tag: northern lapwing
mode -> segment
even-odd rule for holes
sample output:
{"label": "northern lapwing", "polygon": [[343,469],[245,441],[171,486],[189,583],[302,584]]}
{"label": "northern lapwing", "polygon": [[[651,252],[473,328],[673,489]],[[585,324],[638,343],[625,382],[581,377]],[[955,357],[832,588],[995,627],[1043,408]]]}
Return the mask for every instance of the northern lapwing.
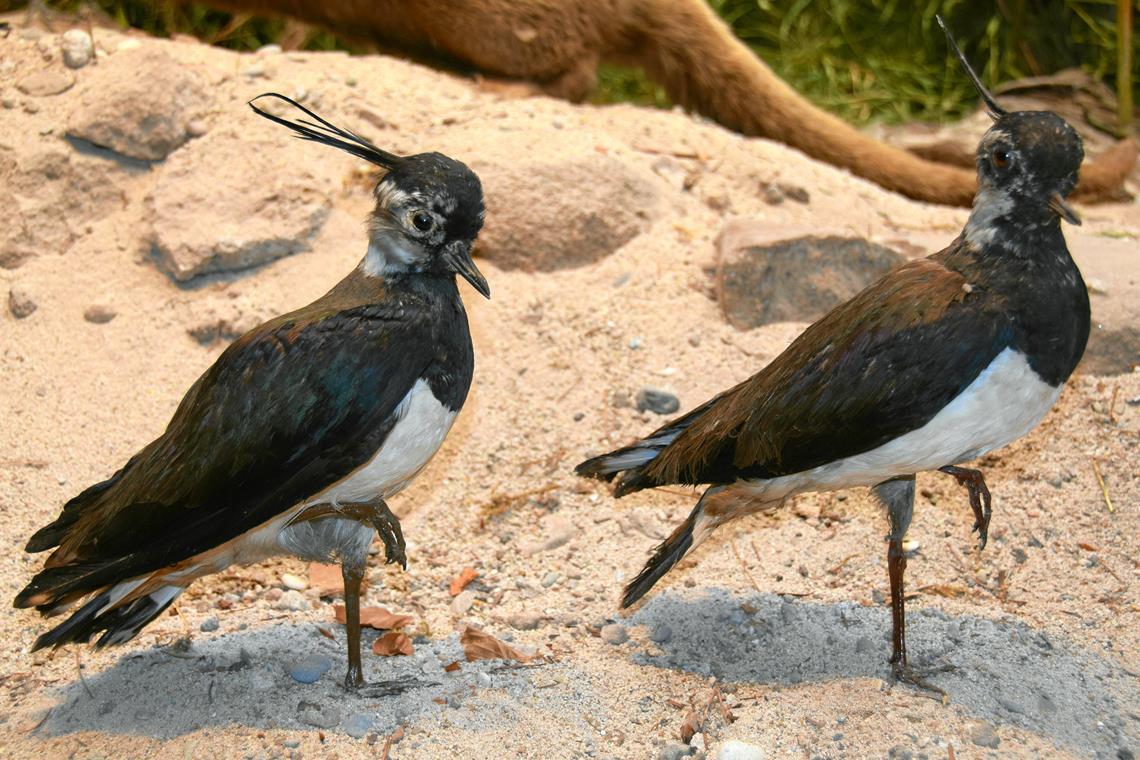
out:
{"label": "northern lapwing", "polygon": [[[90,487],[67,503],[55,521],[37,531],[26,545],[29,553],[54,549],[42,569],[16,598],[14,604],[56,616],[90,596],[66,621],[40,636],[32,649],[96,640],[95,647],[127,642],[164,610],[196,578],[281,553],[342,565],[345,588],[348,655],[347,689],[364,686],[360,650],[359,598],[370,543],[377,530],[386,544],[388,561],[406,565],[402,533],[385,500],[400,491],[425,467],[441,445],[466,398],[473,376],[473,348],[456,274],[489,298],[489,285],[472,261],[471,248],[485,218],[481,181],[465,164],[435,152],[398,157],[335,125],[285,97],[271,92],[249,102],[255,113],[294,130],[301,138],[340,148],[386,170],[375,187],[366,254],[353,271],[316,302],[262,324],[234,341],[187,392],[164,433],[137,453],[109,479]],[[290,121],[256,106],[263,97],[283,101],[311,118]]]}
{"label": "northern lapwing", "polygon": [[951,39],[954,50],[994,118],[977,151],[979,190],[964,230],[947,248],[931,256],[901,265],[806,329],[789,347],[760,372],[629,446],[581,463],[575,471],[584,476],[616,480],[615,497],[666,484],[710,485],[683,524],[657,548],[639,575],[625,588],[622,607],[633,605],[687,552],[707,538],[717,526],[742,515],[774,510],[795,493],[871,486],[889,515],[888,559],[893,625],[892,661],[896,674],[907,677],[903,582],[906,558],[901,545],[912,516],[916,472],[945,471],[967,486],[983,548],[990,515],[989,495],[980,472],[960,465],[1027,434],[1051,408],[1083,353],[1091,324],[1086,286],[1067,248],[1059,221],[1080,222],[1065,198],[1075,186],[1083,152],[1080,136],[1052,112],[1006,112],[994,102]]}

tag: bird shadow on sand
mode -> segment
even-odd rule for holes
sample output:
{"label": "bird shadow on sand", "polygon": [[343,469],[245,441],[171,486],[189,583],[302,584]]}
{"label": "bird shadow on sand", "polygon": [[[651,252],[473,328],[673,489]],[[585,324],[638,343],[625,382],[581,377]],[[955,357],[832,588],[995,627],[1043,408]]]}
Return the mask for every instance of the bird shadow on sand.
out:
{"label": "bird shadow on sand", "polygon": [[[317,728],[360,736],[374,732],[384,735],[400,724],[432,716],[473,692],[478,678],[510,692],[529,691],[532,673],[491,661],[466,663],[456,634],[440,640],[419,640],[411,657],[365,657],[365,676],[371,681],[411,679],[424,685],[393,696],[370,698],[347,693],[342,684],[345,671],[345,646],[341,630],[334,641],[322,636],[312,624],[282,624],[196,639],[189,648],[158,647],[130,652],[105,670],[59,689],[57,703],[34,733],[46,737],[85,731],[141,735],[164,739],[209,727],[235,725],[259,728],[313,731]],[[315,683],[298,683],[288,671],[304,660],[316,660],[328,668]],[[444,673],[443,663],[461,662],[459,671]]]}
{"label": "bird shadow on sand", "polygon": [[[907,643],[911,664],[920,670],[951,666],[951,670],[931,674],[927,680],[947,692],[951,705],[992,723],[1017,726],[1082,752],[1098,751],[1114,758],[1119,747],[1136,745],[1139,733],[1135,715],[1140,706],[1140,681],[1115,658],[1080,648],[1010,618],[994,620],[970,616],[952,617],[935,608],[908,609]],[[636,654],[635,661],[645,665],[693,672],[728,682],[781,685],[859,678],[890,678],[890,614],[886,607],[866,607],[850,602],[823,604],[772,595],[735,596],[725,589],[713,589],[701,595],[687,597],[666,592],[656,596],[634,615],[629,623],[646,626],[661,639],[661,626],[668,626],[672,634],[655,648],[660,654]]]}

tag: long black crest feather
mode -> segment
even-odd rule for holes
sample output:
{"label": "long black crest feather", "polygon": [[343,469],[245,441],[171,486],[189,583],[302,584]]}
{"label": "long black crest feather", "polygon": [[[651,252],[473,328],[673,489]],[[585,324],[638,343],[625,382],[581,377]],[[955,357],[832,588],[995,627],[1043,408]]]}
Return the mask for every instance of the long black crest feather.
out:
{"label": "long black crest feather", "polygon": [[937,22],[944,32],[951,47],[961,65],[971,80],[986,106],[988,114],[995,120],[1007,115],[1007,111],[999,106],[989,92],[984,86],[960,49],[940,15],[936,13],[935,17]]}
{"label": "long black crest feather", "polygon": [[[280,94],[271,92],[262,94],[249,101],[249,105],[258,115],[287,127],[297,133],[298,137],[338,148],[374,164],[390,169],[401,161],[401,157],[381,149],[354,133],[336,126],[290,98]],[[267,97],[282,100],[312,118],[316,122],[303,119],[292,121],[267,112],[257,107],[254,102]]]}

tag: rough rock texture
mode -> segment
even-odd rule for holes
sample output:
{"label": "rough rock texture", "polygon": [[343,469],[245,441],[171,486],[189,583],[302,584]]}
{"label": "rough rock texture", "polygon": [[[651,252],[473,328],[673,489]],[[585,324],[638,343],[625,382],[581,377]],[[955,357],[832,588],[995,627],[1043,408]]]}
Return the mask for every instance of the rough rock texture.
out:
{"label": "rough rock texture", "polygon": [[75,84],[75,76],[66,71],[50,68],[45,68],[28,75],[17,83],[17,89],[24,94],[34,97],[44,97],[57,95],[67,91]]}
{"label": "rough rock texture", "polygon": [[833,235],[784,238],[786,232],[751,220],[735,220],[726,225],[718,241],[720,260],[714,274],[714,287],[726,318],[733,325],[745,329],[782,321],[813,321],[848,299],[906,259],[892,249],[858,238]]}
{"label": "rough rock texture", "polygon": [[[573,156],[553,155],[539,146],[523,147],[498,161],[481,155],[471,163],[480,176],[486,194],[487,222],[478,242],[478,253],[502,268],[547,271],[592,263],[614,252],[647,229],[660,211],[660,182],[654,176],[613,157],[592,151]],[[551,188],[573,188],[573,192],[555,191]]]}
{"label": "rough rock texture", "polygon": [[70,151],[64,143],[50,143],[32,150],[11,155],[0,154],[0,208],[5,208],[5,223],[0,226],[0,268],[12,269],[39,255],[66,253],[76,238],[85,232],[90,224],[126,206],[126,196],[121,186],[120,170],[110,162]]}
{"label": "rough rock texture", "polygon": [[68,120],[67,134],[133,158],[153,161],[162,160],[188,140],[187,125],[209,107],[210,100],[203,77],[153,46],[145,46],[118,54],[106,60],[84,77],[79,89],[77,102]]}
{"label": "rough rock texture", "polygon": [[282,160],[282,133],[279,128],[268,137],[263,126],[246,122],[239,127],[230,124],[216,129],[176,153],[158,169],[160,173],[148,202],[153,222],[153,250],[162,268],[180,282],[205,273],[245,269],[305,250],[328,215],[335,177],[319,154],[305,164]]}

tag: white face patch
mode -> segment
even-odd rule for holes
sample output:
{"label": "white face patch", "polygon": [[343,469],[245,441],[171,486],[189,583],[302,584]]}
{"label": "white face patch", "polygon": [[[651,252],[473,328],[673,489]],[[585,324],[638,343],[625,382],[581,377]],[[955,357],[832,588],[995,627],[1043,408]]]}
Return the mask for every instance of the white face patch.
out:
{"label": "white face patch", "polygon": [[367,252],[359,267],[365,274],[375,277],[382,277],[389,273],[408,271],[427,261],[429,255],[420,245],[395,230],[382,230],[374,233]]}
{"label": "white face patch", "polygon": [[964,235],[966,243],[972,247],[984,246],[993,243],[998,230],[997,221],[1013,209],[1014,201],[1009,194],[988,185],[982,185],[976,196],[972,212],[965,226]]}

